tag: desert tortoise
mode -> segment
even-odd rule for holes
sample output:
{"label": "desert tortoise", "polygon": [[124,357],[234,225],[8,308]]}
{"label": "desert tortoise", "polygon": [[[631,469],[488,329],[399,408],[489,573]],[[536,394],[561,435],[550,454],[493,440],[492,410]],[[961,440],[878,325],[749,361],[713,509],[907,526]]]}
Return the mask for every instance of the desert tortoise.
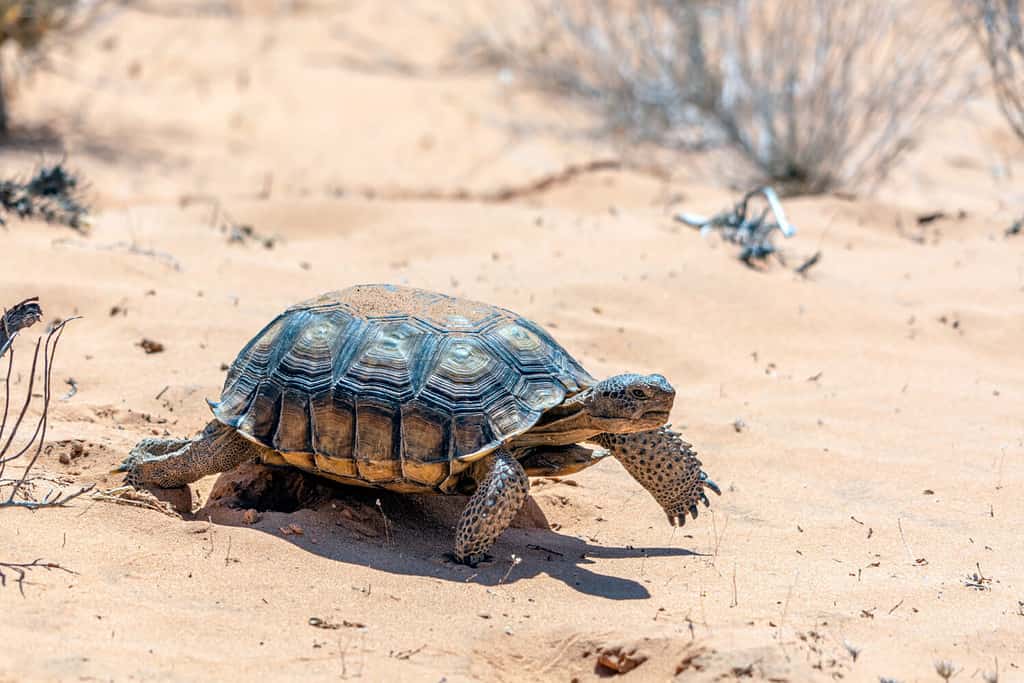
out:
{"label": "desert tortoise", "polygon": [[474,565],[509,524],[527,496],[530,476],[559,476],[578,471],[610,453],[660,502],[673,526],[684,523],[687,512],[697,517],[697,501],[709,505],[704,489],[720,490],[705,474],[691,447],[665,425],[676,392],[662,375],[623,374],[598,382],[538,325],[505,309],[422,290],[388,285],[363,285],[325,294],[287,309],[247,344],[229,369],[219,403],[210,403],[215,419],[194,439],[143,439],[121,466],[131,484],[174,488],[254,459],[268,464],[293,466],[339,482],[401,491],[472,495],[456,529],[455,559]]}

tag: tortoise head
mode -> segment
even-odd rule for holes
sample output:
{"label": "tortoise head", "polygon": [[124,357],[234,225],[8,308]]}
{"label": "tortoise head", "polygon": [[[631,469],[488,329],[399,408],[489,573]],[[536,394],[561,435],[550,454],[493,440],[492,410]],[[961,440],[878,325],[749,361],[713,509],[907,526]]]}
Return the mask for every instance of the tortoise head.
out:
{"label": "tortoise head", "polygon": [[607,433],[627,433],[651,430],[663,426],[668,419],[675,397],[675,390],[664,376],[658,374],[644,375],[628,373],[611,377],[595,385],[585,403],[586,409],[595,426]]}

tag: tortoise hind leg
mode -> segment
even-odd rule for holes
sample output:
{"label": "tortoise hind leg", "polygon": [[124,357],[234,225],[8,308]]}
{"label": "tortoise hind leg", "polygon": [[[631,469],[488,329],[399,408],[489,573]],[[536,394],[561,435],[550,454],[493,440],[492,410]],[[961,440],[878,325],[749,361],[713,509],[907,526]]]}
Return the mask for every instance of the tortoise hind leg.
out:
{"label": "tortoise hind leg", "polygon": [[486,558],[486,551],[509,525],[527,497],[529,488],[529,478],[520,463],[507,451],[500,449],[492,455],[490,465],[462,514],[458,523],[454,556],[457,561],[472,566]]}
{"label": "tortoise hind leg", "polygon": [[162,488],[176,488],[195,481],[205,476],[229,470],[246,461],[260,456],[261,448],[238,434],[235,430],[213,420],[195,439],[142,439],[131,451],[129,455],[116,471],[126,472],[125,482],[135,487],[152,485]]}

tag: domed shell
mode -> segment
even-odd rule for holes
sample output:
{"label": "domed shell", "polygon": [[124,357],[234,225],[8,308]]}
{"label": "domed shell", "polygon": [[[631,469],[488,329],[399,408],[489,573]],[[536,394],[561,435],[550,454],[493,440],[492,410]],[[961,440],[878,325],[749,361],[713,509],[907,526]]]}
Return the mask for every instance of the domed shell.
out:
{"label": "domed shell", "polygon": [[328,293],[292,307],[272,321],[246,345],[228,371],[220,402],[210,404],[216,418],[249,438],[276,451],[289,464],[337,479],[381,485],[403,482],[435,487],[457,474],[467,463],[488,453],[507,440],[530,429],[545,411],[595,382],[591,376],[539,326],[505,309],[422,290],[386,285],[363,285]]}

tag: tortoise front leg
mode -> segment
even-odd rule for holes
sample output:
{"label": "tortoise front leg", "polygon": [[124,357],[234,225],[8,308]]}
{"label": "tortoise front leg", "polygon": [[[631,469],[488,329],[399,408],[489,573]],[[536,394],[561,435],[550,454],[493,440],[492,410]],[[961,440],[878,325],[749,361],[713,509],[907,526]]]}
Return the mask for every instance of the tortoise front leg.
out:
{"label": "tortoise front leg", "polygon": [[125,482],[135,487],[153,485],[162,488],[176,488],[195,481],[205,476],[229,470],[246,461],[259,456],[261,448],[239,435],[237,431],[213,420],[195,439],[143,439],[132,449],[128,457],[115,471],[126,473]]}
{"label": "tortoise front leg", "polygon": [[507,451],[499,449],[491,457],[490,466],[480,481],[476,490],[460,517],[457,529],[454,558],[459,562],[473,566],[486,558],[485,552],[509,525],[526,499],[529,489],[529,478],[520,463]]}
{"label": "tortoise front leg", "polygon": [[710,508],[705,488],[721,496],[721,490],[702,469],[702,465],[691,445],[682,439],[680,434],[673,431],[667,425],[658,429],[627,434],[600,434],[590,440],[607,448],[633,477],[654,497],[664,510],[671,525],[678,526],[685,524],[687,512],[695,519],[698,515],[698,501]]}

